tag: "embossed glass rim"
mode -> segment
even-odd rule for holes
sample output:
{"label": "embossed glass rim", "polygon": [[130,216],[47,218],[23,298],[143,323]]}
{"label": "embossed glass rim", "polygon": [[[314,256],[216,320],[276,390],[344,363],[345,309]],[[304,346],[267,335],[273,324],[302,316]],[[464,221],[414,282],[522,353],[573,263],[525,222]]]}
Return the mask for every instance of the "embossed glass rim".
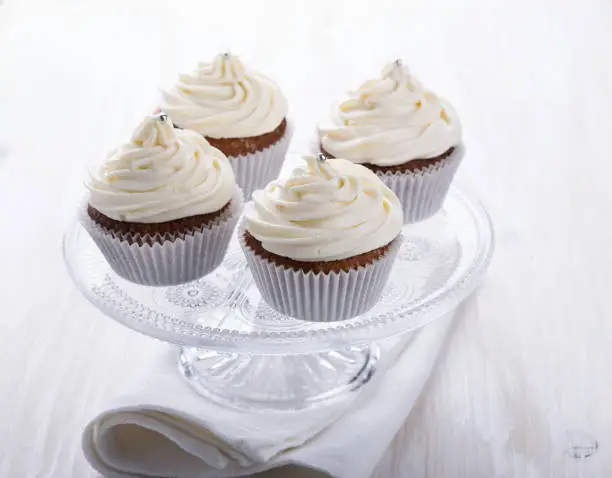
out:
{"label": "embossed glass rim", "polygon": [[[178,316],[150,310],[144,305],[136,304],[135,310],[125,306],[110,307],[94,295],[77,274],[68,249],[71,238],[81,225],[75,223],[64,236],[63,252],[68,271],[77,286],[91,303],[111,318],[136,331],[164,341],[186,346],[204,347],[222,351],[277,354],[311,353],[336,349],[350,345],[366,344],[402,333],[412,332],[449,312],[465,299],[479,284],[491,260],[494,248],[494,235],[492,221],[482,204],[472,196],[457,187],[452,187],[444,207],[455,202],[467,212],[473,224],[465,225],[470,228],[475,246],[468,264],[459,277],[441,286],[434,293],[374,317],[367,315],[345,321],[325,323],[315,330],[279,331],[268,332],[252,331],[247,332],[207,326],[200,323],[187,321]],[[130,297],[125,297],[126,301],[137,302]]]}

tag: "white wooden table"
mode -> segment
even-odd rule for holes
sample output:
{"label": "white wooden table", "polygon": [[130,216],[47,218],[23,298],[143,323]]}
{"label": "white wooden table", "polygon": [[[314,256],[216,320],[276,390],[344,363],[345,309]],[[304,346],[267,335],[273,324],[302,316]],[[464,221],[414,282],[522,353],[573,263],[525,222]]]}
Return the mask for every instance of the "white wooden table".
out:
{"label": "white wooden table", "polygon": [[[469,316],[462,321],[419,403],[378,468],[377,478],[456,477],[612,477],[612,294],[609,287],[612,270],[612,4],[609,0],[423,1],[209,1],[52,1],[6,0],[0,11],[0,298],[0,478],[85,478],[94,475],[79,451],[80,429],[104,397],[129,379],[158,343],[136,334],[101,316],[78,294],[65,273],[60,252],[61,236],[83,192],[81,182],[87,167],[124,139],[136,122],[154,106],[158,87],[171,83],[176,73],[228,47],[282,84],[299,127],[292,151],[303,151],[315,123],[341,93],[377,72],[382,63],[401,55],[425,84],[453,101],[463,120],[468,153],[458,179],[481,197],[496,222],[498,246],[488,280]],[[572,459],[569,447],[588,445],[594,439],[599,447],[588,459]]]}

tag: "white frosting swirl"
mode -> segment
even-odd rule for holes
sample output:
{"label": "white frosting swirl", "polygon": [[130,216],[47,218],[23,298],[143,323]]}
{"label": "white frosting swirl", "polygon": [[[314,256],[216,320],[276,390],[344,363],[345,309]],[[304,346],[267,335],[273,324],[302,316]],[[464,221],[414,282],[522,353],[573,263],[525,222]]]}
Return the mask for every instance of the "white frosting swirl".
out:
{"label": "white frosting swirl", "polygon": [[430,158],[441,155],[461,142],[461,126],[455,110],[446,102],[432,93],[424,89],[421,83],[409,73],[399,60],[384,67],[380,78],[366,82],[344,102],[339,106],[337,114],[332,120],[330,125],[323,125],[319,130],[322,147],[333,156],[347,159],[357,163],[368,163],[380,166],[390,166],[405,163],[411,160]]}
{"label": "white frosting swirl", "polygon": [[295,169],[287,179],[273,181],[265,189],[253,192],[253,202],[246,211],[246,228],[262,245],[269,252],[303,262],[338,260],[359,255],[389,244],[399,235],[403,222],[402,207],[394,193],[379,180],[376,175],[364,167],[341,159],[319,160],[313,157],[307,157],[305,167]]}
{"label": "white frosting swirl", "polygon": [[218,211],[230,201],[237,189],[231,164],[222,152],[212,146],[200,135],[192,131],[174,129],[170,118],[163,113],[145,119],[137,128],[130,141],[111,153],[97,170],[91,173],[87,186],[90,192],[89,205],[114,220],[143,223],[159,223]]}
{"label": "white frosting swirl", "polygon": [[287,102],[279,88],[273,81],[262,75],[246,68],[237,56],[229,54],[217,55],[212,63],[199,63],[195,73],[181,75],[178,83],[170,92],[162,92],[162,109],[170,114],[178,126],[194,130],[205,136],[213,138],[240,138],[256,136],[271,132],[278,127],[287,114]]}

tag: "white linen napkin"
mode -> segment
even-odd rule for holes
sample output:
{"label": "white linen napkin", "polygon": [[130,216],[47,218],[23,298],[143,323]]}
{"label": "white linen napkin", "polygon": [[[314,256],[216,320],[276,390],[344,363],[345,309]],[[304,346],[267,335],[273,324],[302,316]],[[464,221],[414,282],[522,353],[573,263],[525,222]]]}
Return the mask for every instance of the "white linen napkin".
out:
{"label": "white linen napkin", "polygon": [[198,396],[183,382],[167,352],[159,354],[159,363],[152,363],[141,383],[135,384],[132,392],[118,397],[85,427],[82,441],[84,453],[92,466],[106,477],[220,478],[246,476],[290,465],[292,472],[269,471],[258,476],[330,476],[336,478],[365,478],[369,477],[394,436],[408,415],[426,383],[453,322],[453,312],[408,337],[397,340],[382,356],[374,382],[349,399],[329,406],[302,411],[250,413],[218,406]]}

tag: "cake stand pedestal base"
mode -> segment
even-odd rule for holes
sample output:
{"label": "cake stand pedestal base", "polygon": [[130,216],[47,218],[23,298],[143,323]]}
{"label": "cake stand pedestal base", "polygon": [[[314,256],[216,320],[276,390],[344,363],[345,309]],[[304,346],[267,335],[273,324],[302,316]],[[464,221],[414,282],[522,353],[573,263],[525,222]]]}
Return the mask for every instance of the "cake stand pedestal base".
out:
{"label": "cake stand pedestal base", "polygon": [[179,370],[190,385],[199,395],[225,406],[250,410],[297,410],[311,407],[319,402],[345,398],[369,382],[376,370],[379,357],[379,347],[373,344],[368,346],[358,347],[350,347],[340,350],[311,354],[281,355],[259,355],[219,352],[203,349],[181,347],[179,354]]}

